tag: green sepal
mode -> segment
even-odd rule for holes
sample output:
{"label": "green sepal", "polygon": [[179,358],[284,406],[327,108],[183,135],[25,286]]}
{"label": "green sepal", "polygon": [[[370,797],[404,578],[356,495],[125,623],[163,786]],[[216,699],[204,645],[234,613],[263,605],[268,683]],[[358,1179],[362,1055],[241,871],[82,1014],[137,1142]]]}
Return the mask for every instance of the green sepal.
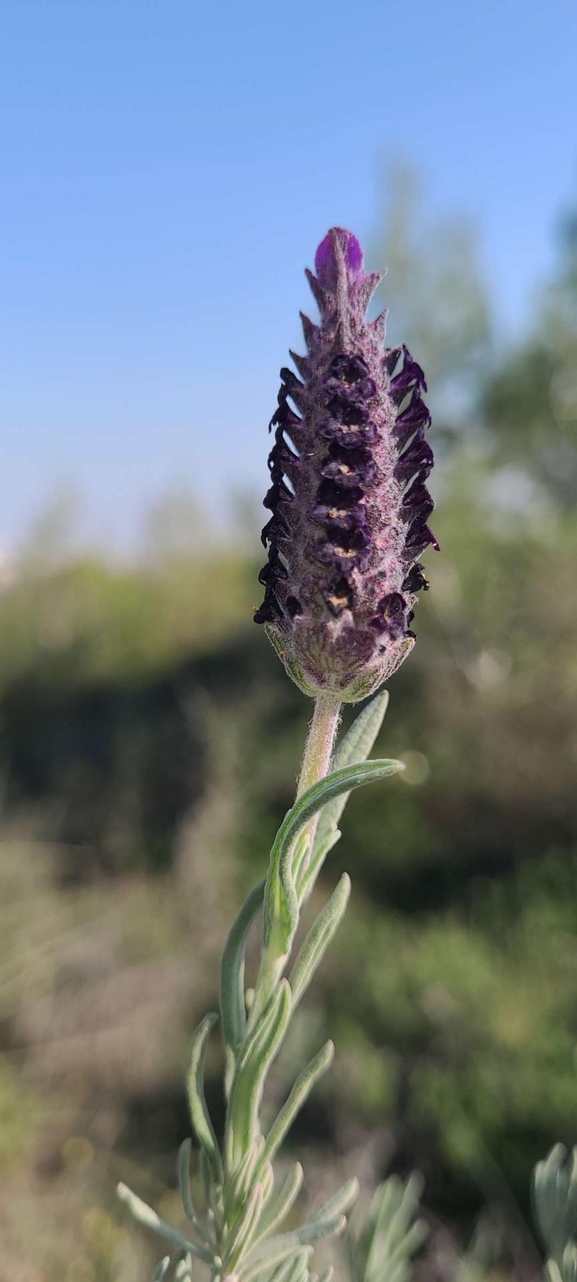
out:
{"label": "green sepal", "polygon": [[164,1256],[159,1262],[153,1271],[152,1282],[163,1282],[171,1262],[170,1256]]}
{"label": "green sepal", "polygon": [[204,1063],[209,1035],[219,1017],[215,1012],[205,1016],[194,1033],[191,1044],[189,1069],[187,1076],[187,1093],[192,1124],[199,1143],[206,1155],[214,1181],[217,1185],[222,1184],[223,1178],[222,1163],[215,1134],[207,1108],[204,1090]]}

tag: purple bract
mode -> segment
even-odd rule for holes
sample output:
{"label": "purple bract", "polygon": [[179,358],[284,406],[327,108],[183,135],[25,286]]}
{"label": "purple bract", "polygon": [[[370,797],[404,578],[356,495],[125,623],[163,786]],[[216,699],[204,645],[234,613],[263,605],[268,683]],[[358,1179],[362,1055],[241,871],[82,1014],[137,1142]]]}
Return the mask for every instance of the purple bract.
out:
{"label": "purple bract", "polygon": [[272,513],[261,535],[269,557],[258,578],[265,588],[264,601],[254,619],[263,624],[292,678],[309,695],[332,692],[350,703],[371,693],[394,672],[415,644],[410,628],[417,591],[428,586],[418,558],[428,545],[439,547],[427,523],[434,505],[425,483],[433,465],[433,453],[424,436],[431,419],[420,392],[427,389],[423,372],[404,347],[383,350],[386,313],[368,322],[365,311],[383,273],[364,274],[362,249],[351,232],[334,227],[320,244],[315,260],[316,274],[306,273],[320,311],[320,326],[302,317],[308,353],[304,358],[290,353],[301,378],[287,368],[282,369],[278,406],[271,423],[276,438],[268,460],[272,483],[263,504]]}

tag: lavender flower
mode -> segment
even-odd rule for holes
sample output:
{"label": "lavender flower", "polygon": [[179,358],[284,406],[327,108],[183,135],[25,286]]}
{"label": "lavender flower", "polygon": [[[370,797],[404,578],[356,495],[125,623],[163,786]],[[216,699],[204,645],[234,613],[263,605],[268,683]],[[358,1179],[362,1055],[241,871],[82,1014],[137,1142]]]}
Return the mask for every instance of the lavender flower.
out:
{"label": "lavender flower", "polygon": [[413,647],[415,636],[410,629],[417,592],[428,587],[419,558],[428,545],[439,547],[427,523],[434,505],[425,483],[433,465],[433,453],[424,436],[431,419],[420,393],[427,388],[423,372],[404,346],[383,350],[386,312],[369,322],[364,314],[383,273],[364,274],[362,249],[352,233],[334,227],[320,244],[315,260],[316,275],[306,273],[320,312],[320,326],[301,316],[308,355],[291,355],[301,379],[284,367],[277,408],[271,423],[276,438],[268,460],[272,483],[263,504],[272,514],[261,535],[269,557],[258,578],[265,588],[264,602],[255,613],[255,622],[267,624],[267,633],[293,679],[306,694],[332,693],[351,703],[370,694],[395,672]]}

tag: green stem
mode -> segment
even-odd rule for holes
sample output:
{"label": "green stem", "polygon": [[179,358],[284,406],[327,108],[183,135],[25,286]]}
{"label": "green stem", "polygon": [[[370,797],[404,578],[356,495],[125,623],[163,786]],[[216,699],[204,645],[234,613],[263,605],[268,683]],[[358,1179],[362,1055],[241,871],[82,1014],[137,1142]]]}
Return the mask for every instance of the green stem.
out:
{"label": "green stem", "polygon": [[340,702],[334,695],[320,695],[316,701],[312,720],[310,725],[297,788],[297,799],[306,791],[328,773],[340,717]]}
{"label": "green stem", "polygon": [[[306,744],[297,789],[297,799],[312,786],[328,774],[340,717],[340,701],[332,695],[324,695],[317,698]],[[263,1009],[280,982],[287,960],[286,956],[270,945],[262,954],[255,990],[255,995],[249,1023],[249,1029],[254,1026]],[[304,831],[309,836],[309,852],[303,862],[303,870],[307,866],[319,816],[315,814]]]}
{"label": "green stem", "polygon": [[[310,725],[297,788],[297,799],[312,786],[328,774],[340,718],[341,703],[334,695],[321,695],[316,699],[313,717]],[[306,871],[309,861],[316,830],[320,815],[316,814],[310,821],[303,833],[309,838],[309,850],[303,862],[302,871]]]}

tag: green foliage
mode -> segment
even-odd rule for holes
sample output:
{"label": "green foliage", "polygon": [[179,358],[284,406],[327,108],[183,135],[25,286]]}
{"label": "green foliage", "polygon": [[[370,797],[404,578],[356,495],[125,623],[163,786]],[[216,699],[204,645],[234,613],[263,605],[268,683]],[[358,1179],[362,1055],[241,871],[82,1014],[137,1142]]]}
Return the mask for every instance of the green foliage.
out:
{"label": "green foliage", "polygon": [[426,1238],[427,1231],[424,1222],[415,1219],[422,1189],[422,1178],[415,1173],[405,1183],[393,1175],[377,1188],[367,1215],[358,1227],[350,1231],[348,1239],[348,1262],[352,1282],[408,1282],[412,1274],[412,1258]]}
{"label": "green foliage", "polygon": [[547,1266],[551,1282],[574,1282],[577,1275],[577,1148],[568,1156],[564,1146],[558,1143],[551,1151],[546,1160],[537,1164],[534,1175],[534,1195],[535,1215],[540,1232],[549,1254]]}
{"label": "green foliage", "polygon": [[[348,885],[343,881],[312,929],[296,960],[289,982],[283,975],[300,917],[294,860],[303,861],[303,836],[312,818],[359,786],[382,779],[400,768],[398,761],[364,761],[373,744],[386,704],[381,697],[375,710],[361,713],[360,726],[350,730],[338,757],[340,764],[301,794],[287,813],[273,844],[265,889],[252,892],[234,924],[225,948],[221,970],[221,1004],[226,1062],[225,1089],[228,1104],[222,1155],[205,1099],[205,1061],[208,1038],[219,1016],[205,1015],[193,1037],[188,1078],[188,1098],[193,1129],[200,1148],[206,1206],[203,1218],[196,1215],[191,1198],[189,1145],[180,1148],[179,1181],[183,1206],[197,1238],[174,1229],[121,1182],[118,1194],[139,1222],[179,1249],[175,1276],[188,1276],[193,1257],[210,1265],[213,1277],[238,1279],[245,1282],[264,1274],[276,1277],[279,1269],[288,1269],[288,1277],[307,1278],[310,1248],[322,1238],[341,1232],[358,1190],[357,1179],[350,1179],[299,1227],[279,1233],[300,1184],[300,1167],[286,1190],[276,1194],[272,1159],[312,1088],[332,1060],[333,1046],[329,1042],[299,1075],[283,1106],[264,1137],[260,1118],[263,1093],[269,1071],[286,1036],[293,1008],[304,992],[342,916],[348,897]],[[244,954],[250,928],[262,901],[263,935],[261,964],[247,1022],[247,998],[244,988]],[[315,757],[315,735],[337,731],[338,707],[327,709],[319,732],[314,721],[309,739]],[[333,829],[343,805],[329,814],[328,825]],[[168,1266],[164,1258],[157,1268],[162,1279]]]}

